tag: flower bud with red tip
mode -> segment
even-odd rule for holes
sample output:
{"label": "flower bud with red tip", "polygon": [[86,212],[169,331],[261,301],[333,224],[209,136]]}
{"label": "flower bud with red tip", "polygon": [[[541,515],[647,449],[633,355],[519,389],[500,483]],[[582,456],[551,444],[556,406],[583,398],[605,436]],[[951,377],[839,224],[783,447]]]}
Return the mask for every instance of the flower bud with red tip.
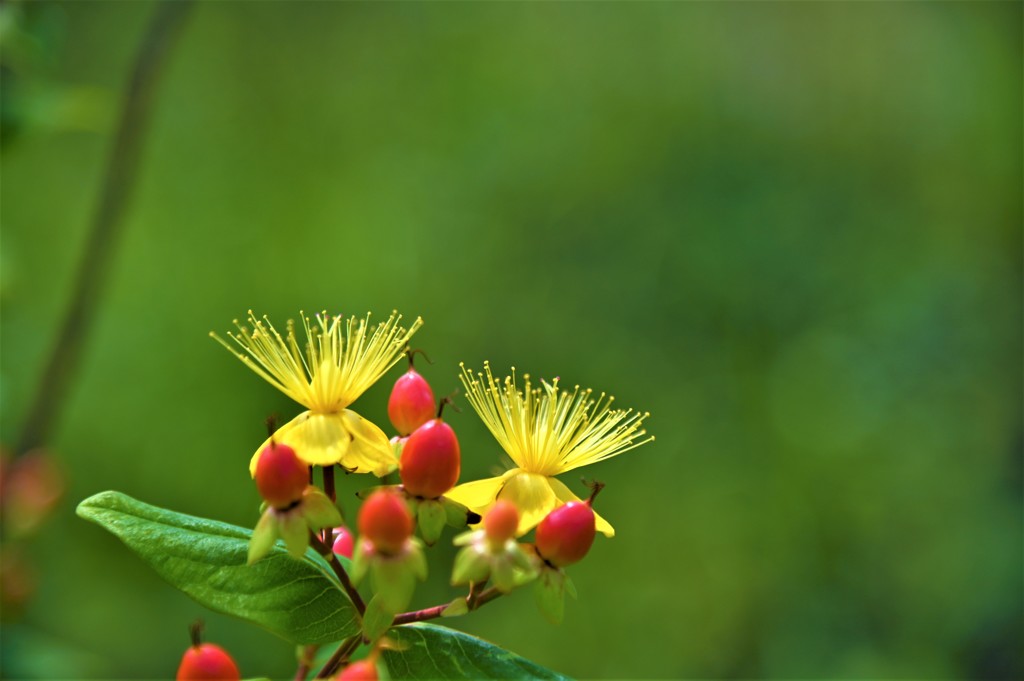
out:
{"label": "flower bud with red tip", "polygon": [[201,643],[199,637],[202,624],[198,623],[192,626],[193,645],[185,652],[178,669],[175,681],[239,681],[241,677],[239,670],[233,659],[222,647],[209,643]]}
{"label": "flower bud with red tip", "polygon": [[339,526],[333,530],[334,539],[333,548],[333,553],[352,559],[354,546],[354,538],[350,530],[344,526]]}
{"label": "flower bud with red tip", "polygon": [[390,420],[400,435],[404,436],[411,433],[434,416],[436,405],[434,395],[428,383],[411,365],[410,359],[410,369],[396,381],[390,396],[388,404],[388,413]]}
{"label": "flower bud with red tip", "polygon": [[413,531],[413,520],[404,500],[393,492],[382,490],[373,493],[364,503],[359,512],[358,523],[359,532],[362,537],[372,543],[375,551],[385,555],[401,553]]}
{"label": "flower bud with red tip", "polygon": [[588,502],[571,501],[550,512],[536,529],[535,545],[542,558],[556,567],[564,567],[579,561],[587,554],[593,543],[596,530],[595,515]]}
{"label": "flower bud with red tip", "polygon": [[408,437],[402,450],[399,470],[403,485],[409,495],[435,500],[453,488],[460,474],[460,449],[458,440],[452,428],[439,418],[424,423]]}
{"label": "flower bud with red tip", "polygon": [[509,540],[516,536],[519,520],[519,514],[515,505],[507,500],[499,500],[483,517],[483,527],[487,538],[492,547],[502,547]]}
{"label": "flower bud with red tip", "polygon": [[370,660],[362,660],[351,663],[337,676],[337,681],[378,681],[378,675],[376,665]]}
{"label": "flower bud with red tip", "polygon": [[309,471],[307,465],[297,457],[294,450],[289,446],[272,441],[263,450],[257,463],[254,478],[261,497],[274,509],[286,509],[299,500],[309,483]]}

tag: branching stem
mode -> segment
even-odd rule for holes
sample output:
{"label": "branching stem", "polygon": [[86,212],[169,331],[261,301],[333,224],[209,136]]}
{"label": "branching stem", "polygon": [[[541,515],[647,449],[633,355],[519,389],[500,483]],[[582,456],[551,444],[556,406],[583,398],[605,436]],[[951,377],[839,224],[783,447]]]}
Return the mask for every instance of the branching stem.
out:
{"label": "branching stem", "polygon": [[[450,605],[446,603],[424,609],[399,614],[394,617],[393,626],[436,619],[442,616],[442,612]],[[477,593],[473,585],[465,598],[469,611],[473,611],[504,594],[494,586]]]}
{"label": "branching stem", "polygon": [[348,658],[358,647],[362,641],[362,634],[358,633],[343,641],[338,648],[324,666],[318,673],[315,678],[318,679],[326,678],[335,672]]}
{"label": "branching stem", "polygon": [[150,121],[155,89],[169,53],[192,5],[190,0],[165,0],[157,5],[149,27],[136,56],[126,91],[96,210],[85,242],[80,249],[82,253],[71,294],[55,341],[50,350],[43,374],[28,412],[14,452],[16,456],[48,442],[79,364],[85,342],[89,334],[124,224],[123,218],[138,178],[144,139]]}
{"label": "branching stem", "polygon": [[303,647],[300,655],[299,664],[294,677],[294,681],[305,681],[311,669],[315,654],[319,646],[315,645],[308,645]]}

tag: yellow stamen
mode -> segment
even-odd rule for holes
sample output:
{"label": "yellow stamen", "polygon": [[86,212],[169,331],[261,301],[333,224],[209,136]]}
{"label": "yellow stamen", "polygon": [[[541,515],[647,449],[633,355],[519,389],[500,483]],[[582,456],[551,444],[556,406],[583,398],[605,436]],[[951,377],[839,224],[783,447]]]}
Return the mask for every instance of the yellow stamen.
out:
{"label": "yellow stamen", "polygon": [[533,387],[529,375],[524,375],[522,391],[517,386],[514,367],[510,376],[500,383],[493,376],[488,362],[484,364],[484,372],[473,375],[461,364],[461,380],[466,389],[466,397],[492,434],[518,467],[524,471],[550,477],[615,456],[653,440],[641,426],[650,413],[611,408],[614,398],[603,393],[594,400],[590,389],[582,390],[576,385],[571,392],[560,389],[557,378],[550,383],[542,380],[541,387]]}
{"label": "yellow stamen", "polygon": [[335,413],[346,408],[401,359],[409,339],[423,323],[418,317],[408,330],[400,326],[401,315],[394,312],[387,321],[371,327],[370,314],[361,319],[330,316],[322,312],[311,318],[300,312],[305,339],[304,347],[300,347],[293,322],[289,319],[283,337],[266,316],[260,319],[249,310],[247,326],[235,321],[238,333],[228,333],[233,345],[214,333],[210,334],[258,375],[285,394],[315,413]]}

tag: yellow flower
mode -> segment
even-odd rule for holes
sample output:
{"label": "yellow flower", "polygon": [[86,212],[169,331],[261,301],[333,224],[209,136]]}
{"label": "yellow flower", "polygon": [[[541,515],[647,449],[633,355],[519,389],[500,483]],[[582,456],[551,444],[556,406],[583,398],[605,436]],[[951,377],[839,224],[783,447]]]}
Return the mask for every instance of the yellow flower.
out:
{"label": "yellow flower", "polygon": [[[567,502],[580,500],[555,475],[615,456],[652,440],[640,426],[650,414],[609,408],[614,398],[603,393],[594,400],[590,389],[582,390],[577,385],[572,392],[560,390],[557,378],[552,383],[542,382],[542,388],[532,388],[529,375],[524,375],[523,391],[517,387],[514,372],[501,383],[494,379],[489,364],[485,362],[484,373],[470,374],[463,364],[461,379],[466,389],[467,399],[516,466],[499,477],[467,483],[453,489],[445,495],[482,515],[499,499],[508,499],[516,505],[520,513],[519,535],[524,534],[537,525],[550,511]],[[614,536],[614,528],[597,514],[597,529],[609,537]]]}
{"label": "yellow flower", "polygon": [[[423,322],[418,317],[408,330],[398,325],[402,315],[393,312],[387,321],[371,327],[369,314],[363,319],[349,318],[343,322],[341,316],[328,316],[324,311],[312,319],[299,312],[306,338],[304,348],[300,347],[292,320],[288,321],[285,336],[279,333],[266,316],[258,320],[250,310],[247,316],[251,329],[234,320],[239,332],[227,334],[240,350],[214,333],[210,334],[257,374],[308,410],[277,430],[273,436],[276,440],[292,447],[300,458],[312,465],[338,464],[352,472],[384,475],[397,465],[389,439],[379,427],[347,408],[401,358],[409,339]],[[270,438],[254,453],[249,471],[254,475],[257,459]]]}

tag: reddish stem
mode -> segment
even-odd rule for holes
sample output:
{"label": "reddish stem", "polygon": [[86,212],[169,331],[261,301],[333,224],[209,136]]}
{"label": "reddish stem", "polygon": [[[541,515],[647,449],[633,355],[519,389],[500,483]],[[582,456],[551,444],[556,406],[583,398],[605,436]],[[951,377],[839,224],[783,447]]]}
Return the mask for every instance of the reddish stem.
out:
{"label": "reddish stem", "polygon": [[[443,611],[451,604],[447,603],[420,610],[403,613],[394,616],[393,626],[435,619],[441,617]],[[471,592],[465,597],[470,612],[474,610],[504,594],[494,586],[476,594],[471,586]]]}
{"label": "reddish stem", "polygon": [[341,643],[338,648],[332,656],[314,678],[319,679],[326,678],[336,671],[344,662],[358,647],[362,640],[361,633],[353,636]]}

